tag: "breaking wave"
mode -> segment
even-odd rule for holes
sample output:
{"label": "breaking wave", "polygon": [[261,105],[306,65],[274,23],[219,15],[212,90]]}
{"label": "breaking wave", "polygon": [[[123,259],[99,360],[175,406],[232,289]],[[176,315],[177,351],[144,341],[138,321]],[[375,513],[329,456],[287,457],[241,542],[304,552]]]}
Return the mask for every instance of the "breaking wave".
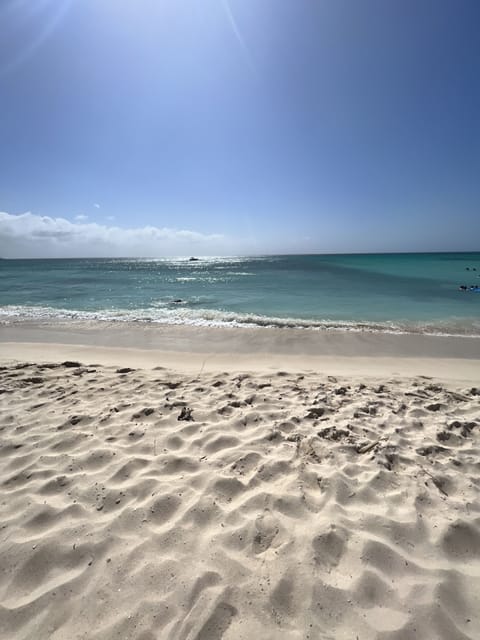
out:
{"label": "breaking wave", "polygon": [[480,321],[475,318],[469,320],[452,318],[441,322],[385,321],[351,321],[331,319],[310,319],[271,317],[252,313],[240,313],[189,307],[187,301],[170,301],[154,307],[135,309],[109,309],[93,311],[77,310],[38,306],[23,306],[9,305],[0,307],[0,322],[6,324],[31,321],[36,322],[74,321],[83,322],[105,322],[150,323],[161,325],[187,325],[201,327],[232,327],[347,331],[379,333],[439,335],[448,336],[471,336],[480,337]]}

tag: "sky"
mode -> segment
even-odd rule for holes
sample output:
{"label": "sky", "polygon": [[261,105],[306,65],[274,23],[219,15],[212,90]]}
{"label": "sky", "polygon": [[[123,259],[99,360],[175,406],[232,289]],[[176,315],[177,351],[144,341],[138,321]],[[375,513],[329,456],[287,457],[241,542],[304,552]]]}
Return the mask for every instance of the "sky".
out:
{"label": "sky", "polygon": [[479,250],[480,241],[480,2],[474,0],[37,0],[1,0],[0,9],[0,257],[18,257],[210,255],[337,252]]}

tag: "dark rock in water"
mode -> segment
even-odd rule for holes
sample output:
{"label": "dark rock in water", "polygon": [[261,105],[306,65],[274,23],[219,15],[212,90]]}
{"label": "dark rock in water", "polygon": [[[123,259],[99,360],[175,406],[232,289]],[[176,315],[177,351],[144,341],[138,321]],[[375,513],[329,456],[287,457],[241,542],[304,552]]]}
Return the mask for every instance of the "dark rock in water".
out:
{"label": "dark rock in water", "polygon": [[184,301],[181,299],[176,299],[171,302],[175,303],[181,303]]}
{"label": "dark rock in water", "polygon": [[116,373],[120,374],[124,374],[129,373],[134,371],[136,370],[128,367],[124,367],[126,368],[121,368],[116,370]]}
{"label": "dark rock in water", "polygon": [[189,260],[190,262],[199,261],[199,259],[195,257],[190,257]]}
{"label": "dark rock in water", "polygon": [[82,365],[78,362],[72,361],[65,361],[61,364],[65,367],[70,368],[74,368],[79,367]]}

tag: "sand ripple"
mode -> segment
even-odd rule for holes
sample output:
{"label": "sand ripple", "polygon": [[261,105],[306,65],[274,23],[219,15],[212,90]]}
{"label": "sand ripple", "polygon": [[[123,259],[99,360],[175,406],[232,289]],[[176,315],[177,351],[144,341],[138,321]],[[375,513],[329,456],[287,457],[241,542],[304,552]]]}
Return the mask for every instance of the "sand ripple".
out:
{"label": "sand ripple", "polygon": [[0,369],[0,481],[0,638],[5,639],[108,639],[113,638],[201,640],[239,639],[406,640],[413,638],[452,640],[480,638],[480,394],[477,388],[452,388],[425,378],[368,381],[328,378],[319,374],[204,374],[192,377],[164,370],[140,371],[66,363],[62,365],[17,365]]}

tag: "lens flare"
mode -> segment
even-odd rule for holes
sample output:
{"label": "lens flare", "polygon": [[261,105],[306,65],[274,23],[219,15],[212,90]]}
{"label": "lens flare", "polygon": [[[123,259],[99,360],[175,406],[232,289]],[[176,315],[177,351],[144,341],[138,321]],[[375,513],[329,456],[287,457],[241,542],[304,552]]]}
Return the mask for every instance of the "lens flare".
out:
{"label": "lens flare", "polygon": [[234,16],[228,0],[221,0],[221,3],[233,33],[241,48],[245,61],[253,73],[257,76],[257,69],[248,46],[239,28]]}
{"label": "lens flare", "polygon": [[4,4],[0,5],[0,38],[3,42],[5,47],[0,64],[0,75],[6,74],[17,68],[37,51],[53,33],[69,10],[73,0],[36,0],[32,2],[28,0],[9,0]]}

